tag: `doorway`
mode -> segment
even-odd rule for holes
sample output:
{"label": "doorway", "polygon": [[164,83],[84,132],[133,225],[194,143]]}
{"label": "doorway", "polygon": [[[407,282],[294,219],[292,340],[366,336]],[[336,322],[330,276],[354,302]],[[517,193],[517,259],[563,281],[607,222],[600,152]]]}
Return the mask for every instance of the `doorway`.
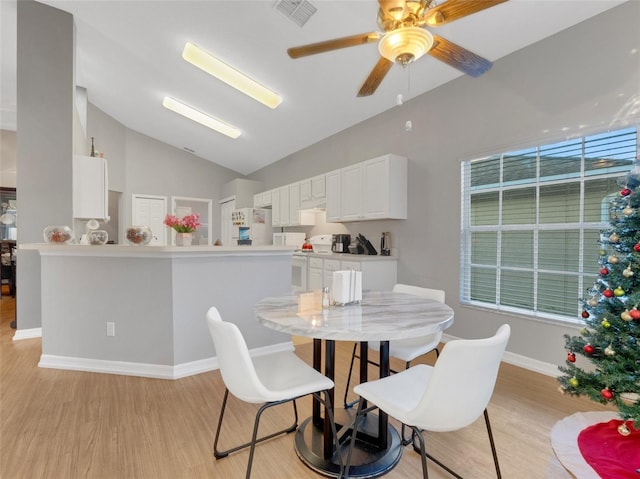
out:
{"label": "doorway", "polygon": [[151,229],[152,239],[149,245],[159,246],[163,246],[167,245],[166,228],[164,224],[164,220],[167,210],[167,197],[159,196],[136,194],[132,194],[132,221],[133,225],[146,225]]}

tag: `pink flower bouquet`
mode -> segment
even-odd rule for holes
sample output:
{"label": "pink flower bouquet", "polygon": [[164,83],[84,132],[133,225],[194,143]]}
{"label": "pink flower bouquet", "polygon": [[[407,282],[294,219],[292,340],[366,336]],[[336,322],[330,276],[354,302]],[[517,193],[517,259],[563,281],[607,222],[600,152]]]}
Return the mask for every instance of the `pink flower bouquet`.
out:
{"label": "pink flower bouquet", "polygon": [[176,216],[167,214],[164,221],[165,225],[172,228],[179,233],[191,233],[198,229],[197,228],[201,226],[199,219],[200,213],[195,213],[183,217],[179,219]]}

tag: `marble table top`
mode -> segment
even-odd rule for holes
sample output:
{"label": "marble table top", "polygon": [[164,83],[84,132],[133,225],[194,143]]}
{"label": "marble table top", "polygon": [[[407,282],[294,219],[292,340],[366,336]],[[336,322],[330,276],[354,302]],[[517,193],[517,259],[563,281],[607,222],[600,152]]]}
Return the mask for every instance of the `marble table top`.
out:
{"label": "marble table top", "polygon": [[362,303],[343,306],[332,306],[327,309],[321,308],[321,291],[316,291],[297,295],[266,298],[257,303],[255,310],[259,323],[271,329],[295,335],[319,339],[358,341],[381,341],[411,338],[430,334],[448,328],[453,322],[454,314],[452,309],[445,304],[413,295],[388,291],[363,291]]}

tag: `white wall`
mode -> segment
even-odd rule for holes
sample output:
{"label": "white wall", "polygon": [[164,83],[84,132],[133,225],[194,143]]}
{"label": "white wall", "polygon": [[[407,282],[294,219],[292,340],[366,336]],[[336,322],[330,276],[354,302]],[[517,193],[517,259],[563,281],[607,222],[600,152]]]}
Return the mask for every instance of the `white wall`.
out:
{"label": "white wall", "polygon": [[[500,59],[489,72],[480,78],[463,77],[307,148],[251,175],[271,188],[387,153],[396,153],[409,157],[408,220],[364,222],[345,224],[351,233],[362,233],[377,244],[382,231],[391,231],[393,246],[399,248],[399,281],[445,290],[448,302],[456,311],[455,324],[446,332],[463,338],[492,335],[501,323],[508,322],[513,326],[508,351],[553,364],[561,364],[565,358],[563,333],[575,334],[574,328],[459,305],[460,161],[519,147],[640,123],[640,37],[636,26],[640,15],[640,2],[631,1],[545,40]],[[403,127],[408,119],[413,122],[413,132],[406,132]]]}

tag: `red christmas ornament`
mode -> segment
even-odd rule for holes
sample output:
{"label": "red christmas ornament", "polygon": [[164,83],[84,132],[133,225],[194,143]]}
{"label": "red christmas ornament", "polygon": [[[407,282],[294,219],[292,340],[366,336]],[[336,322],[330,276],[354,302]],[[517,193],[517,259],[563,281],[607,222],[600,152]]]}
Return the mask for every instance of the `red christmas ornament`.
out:
{"label": "red christmas ornament", "polygon": [[601,390],[601,395],[604,399],[608,400],[612,400],[614,395],[613,394],[608,388],[604,388],[606,389]]}
{"label": "red christmas ornament", "polygon": [[621,190],[620,193],[621,196],[627,196],[631,194],[631,190],[627,188],[625,188]]}
{"label": "red christmas ornament", "polygon": [[635,252],[640,252],[640,243],[636,243],[638,244],[635,244],[633,248]]}
{"label": "red christmas ornament", "polygon": [[589,343],[583,347],[584,352],[589,355],[593,354],[595,350],[595,348]]}
{"label": "red christmas ornament", "polygon": [[583,310],[581,314],[582,318],[586,319],[587,317],[588,319],[589,315],[588,311],[584,310]]}
{"label": "red christmas ornament", "polygon": [[640,310],[634,307],[629,311],[630,317],[636,320],[640,320]]}
{"label": "red christmas ornament", "polygon": [[567,355],[567,361],[574,363],[576,361],[576,357],[574,353],[573,352],[569,352]]}
{"label": "red christmas ornament", "polygon": [[614,292],[611,289],[607,289],[602,292],[603,296],[610,298],[614,296]]}
{"label": "red christmas ornament", "polygon": [[600,270],[600,274],[603,276],[604,276],[608,275],[609,271],[606,267],[604,267]]}

